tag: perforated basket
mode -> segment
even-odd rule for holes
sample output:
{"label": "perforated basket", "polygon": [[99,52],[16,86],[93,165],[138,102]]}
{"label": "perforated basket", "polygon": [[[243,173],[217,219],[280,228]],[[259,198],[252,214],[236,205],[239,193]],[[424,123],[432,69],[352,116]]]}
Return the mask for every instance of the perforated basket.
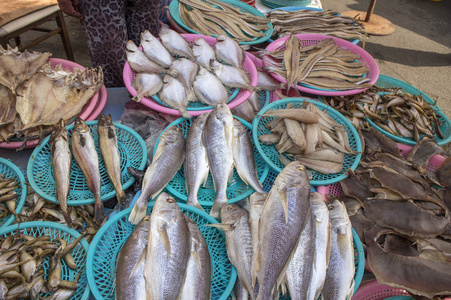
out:
{"label": "perforated basket", "polygon": [[[247,197],[255,191],[241,179],[234,168],[232,179],[228,185],[227,190],[227,195],[228,203],[234,203]],[[178,199],[186,202],[188,194],[185,185],[184,169],[182,166],[173,179],[169,182],[166,188],[168,191]],[[211,174],[209,174],[206,183],[199,188],[198,195],[198,202],[204,207],[212,207],[216,195]],[[255,145],[254,146],[254,153],[257,169],[257,174],[260,182],[264,182],[269,170],[269,166],[265,162],[256,150]],[[172,125],[179,127],[186,138],[187,135],[192,123],[194,122],[195,118],[188,119],[184,118],[181,118],[168,125],[168,126],[162,133],[162,134]],[[252,136],[251,125],[245,121],[235,116],[248,130],[247,132],[252,143]],[[161,134],[155,146],[154,151],[157,149],[161,136]]]}
{"label": "perforated basket", "polygon": [[[24,205],[26,198],[27,193],[27,189],[26,182],[24,176],[19,168],[10,161],[0,157],[0,174],[5,175],[5,178],[12,178],[19,182],[19,186],[14,190],[19,196],[15,201],[16,205],[16,214],[20,213]],[[0,228],[10,225],[15,219],[14,215],[8,213],[6,216],[0,219]],[[5,207],[6,211],[7,209],[4,203],[0,203]]]}
{"label": "perforated basket", "polygon": [[[385,75],[380,75],[376,83],[376,86],[386,88],[399,88],[402,92],[407,93],[414,95],[422,95],[424,100],[429,103],[436,113],[439,121],[441,124],[440,129],[444,136],[441,140],[436,134],[435,137],[436,142],[440,145],[445,145],[451,141],[451,122],[450,120],[433,100],[423,92],[409,84],[398,79]],[[381,132],[385,135],[398,142],[409,145],[415,145],[416,141],[411,138],[407,138],[391,134],[378,126],[368,118],[366,118],[369,124]],[[420,138],[424,137],[420,134]]]}
{"label": "perforated basket", "polygon": [[[180,16],[179,9],[180,4],[178,0],[174,0],[170,3],[169,8],[170,14],[174,21],[181,27],[185,30],[192,33],[199,34],[199,33],[195,31],[186,25],[184,23]],[[221,1],[236,7],[241,11],[246,12],[252,14],[256,16],[265,17],[265,15],[255,8],[247,4],[240,1],[234,0],[221,0]],[[273,32],[273,28],[271,23],[268,18],[268,23],[269,28],[265,32],[265,36],[258,38],[254,38],[253,41],[238,41],[239,44],[259,44],[264,42],[270,38]],[[212,34],[213,37],[217,37],[216,36]]]}
{"label": "perforated basket", "polygon": [[[68,244],[72,242],[81,235],[80,233],[66,226],[54,222],[38,221],[29,222],[11,225],[0,229],[0,236],[5,237],[16,235],[18,230],[22,233],[34,237],[49,236],[51,240],[58,238],[65,240]],[[81,273],[78,283],[78,287],[74,295],[69,299],[74,300],[85,300],[89,298],[90,290],[88,284],[85,266],[89,246],[86,240],[82,239],[78,245],[70,252],[78,268],[75,270],[70,269],[62,259],[61,262],[61,280],[73,281],[79,272]],[[43,269],[45,270],[44,279],[47,279],[49,273],[50,257],[46,257],[44,260]],[[42,293],[39,295],[44,298],[52,294]]]}
{"label": "perforated basket", "polygon": [[[99,107],[104,108],[107,96],[105,84],[100,89],[82,109],[79,115],[80,118],[84,120],[89,120],[89,117],[97,114],[93,119],[97,118],[100,113],[101,109],[98,110]],[[68,60],[56,58],[49,58],[49,61],[51,61],[53,66],[61,64],[63,68],[66,68],[73,71],[73,68],[77,68],[83,70],[86,68],[74,62]],[[19,141],[16,140],[8,142],[0,142],[0,148],[15,149],[19,149],[23,144],[22,140]],[[24,148],[31,148],[36,147],[39,143],[39,139],[27,140]]]}
{"label": "perforated basket", "polygon": [[[305,46],[318,44],[321,41],[329,38],[333,39],[338,47],[342,49],[345,49],[360,56],[359,61],[366,65],[369,70],[362,78],[368,78],[370,79],[369,83],[373,85],[375,84],[379,76],[379,69],[377,64],[373,57],[367,52],[358,46],[352,43],[342,39],[326,35],[318,34],[296,34],[300,41],[301,46]],[[368,89],[367,88],[348,90],[327,90],[305,85],[304,83],[296,86],[301,91],[314,95],[337,96],[354,95],[362,92]],[[266,47],[266,50],[271,51],[280,49],[284,49],[289,36],[288,36],[277,39]],[[286,79],[274,73],[270,73],[275,79],[286,84]]]}
{"label": "perforated basket", "polygon": [[[121,162],[122,186],[123,190],[127,189],[135,180],[127,171],[127,167],[132,167],[136,169],[143,170],[145,166],[147,157],[147,151],[146,146],[143,140],[133,129],[118,123],[113,122],[116,128],[118,146]],[[56,188],[51,161],[51,151],[49,141],[50,137],[47,137],[38,148],[35,149],[30,157],[27,168],[27,175],[31,186],[40,196],[52,202],[58,203],[56,196]],[[94,196],[87,186],[85,176],[72,156],[72,161],[70,175],[70,189],[67,201],[67,205],[83,205],[95,202]],[[92,136],[93,136],[99,159],[99,166],[101,178],[101,200],[105,201],[115,196],[116,192],[108,177],[98,144],[97,121],[90,121],[85,123],[90,127]],[[71,138],[74,125],[70,125],[66,127]]]}
{"label": "perforated basket", "polygon": [[[128,218],[131,211],[131,207],[119,213],[109,220],[99,231],[91,243],[87,260],[87,265],[88,281],[95,299],[115,299],[115,267],[117,255],[131,233],[136,226],[128,222]],[[195,221],[206,240],[212,261],[211,299],[226,299],[231,292],[236,279],[236,271],[230,262],[227,255],[225,243],[225,237],[222,231],[216,228],[202,225],[217,223],[215,219],[198,209],[185,204],[179,203],[180,207],[185,214]],[[154,201],[148,205],[147,214],[150,214],[154,205]]]}
{"label": "perforated basket", "polygon": [[[173,115],[182,116],[178,110],[162,105],[160,99],[156,100],[155,98],[143,97],[140,102],[144,105],[154,110]],[[230,109],[242,103],[251,95],[251,91],[243,89],[232,89],[228,88],[229,100],[228,105]],[[138,91],[131,85],[136,74],[131,68],[127,61],[123,69],[123,77],[124,83],[127,89],[132,96],[136,96]],[[247,55],[243,64],[243,69],[248,73],[251,85],[255,86],[257,82],[257,74],[255,66],[250,58]],[[197,116],[205,112],[212,110],[212,107],[198,102],[189,103],[187,110],[190,115]],[[216,39],[213,37],[195,34],[180,34],[188,43],[192,43],[199,38],[203,38],[208,44],[213,45],[216,43]]]}
{"label": "perforated basket", "polygon": [[[259,153],[275,172],[278,173],[285,167],[279,159],[279,153],[275,147],[275,145],[263,145],[258,138],[260,135],[272,133],[264,126],[276,117],[266,117],[262,116],[266,111],[286,108],[289,102],[296,107],[301,107],[304,101],[308,101],[327,113],[339,124],[344,125],[349,137],[349,142],[353,150],[359,153],[355,155],[347,154],[344,155],[343,170],[339,173],[326,175],[309,169],[308,170],[311,177],[311,185],[323,185],[335,183],[347,177],[345,171],[350,168],[354,170],[357,166],[361,158],[362,146],[357,131],[349,121],[342,115],[331,107],[313,100],[305,98],[288,98],[276,101],[264,107],[254,119],[252,127],[254,142]],[[292,157],[286,156],[288,159],[292,160]]]}
{"label": "perforated basket", "polygon": [[[351,299],[354,300],[379,300],[386,299],[390,297],[401,296],[409,296],[408,292],[400,288],[392,287],[378,283],[375,279],[361,286],[354,295]],[[406,299],[414,299],[410,297]]]}

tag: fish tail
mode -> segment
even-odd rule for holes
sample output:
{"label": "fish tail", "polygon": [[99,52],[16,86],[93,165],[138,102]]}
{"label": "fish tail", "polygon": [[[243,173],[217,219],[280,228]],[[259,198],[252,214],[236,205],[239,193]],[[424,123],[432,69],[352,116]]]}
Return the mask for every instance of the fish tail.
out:
{"label": "fish tail", "polygon": [[188,100],[189,102],[193,102],[197,101],[196,94],[195,96],[194,90],[190,90],[187,95]]}
{"label": "fish tail", "polygon": [[211,216],[219,221],[221,208],[225,205],[227,205],[227,198],[224,194],[224,196],[220,196],[219,193],[216,197],[216,198],[210,212],[210,216]]}
{"label": "fish tail", "polygon": [[119,206],[119,209],[122,210],[126,208],[126,197],[125,192],[121,189],[120,188],[117,192],[116,198],[117,198]]}
{"label": "fish tail", "polygon": [[182,115],[184,118],[191,118],[192,116],[187,112],[185,108],[181,108],[180,110],[179,108],[179,111]]}
{"label": "fish tail", "polygon": [[102,223],[104,219],[104,207],[103,203],[100,199],[100,197],[96,197],[95,202],[95,222],[98,224],[102,224]]}
{"label": "fish tail", "polygon": [[140,102],[143,96],[144,95],[138,94],[136,96],[132,97],[131,101],[132,100],[136,102]]}
{"label": "fish tail", "polygon": [[142,198],[142,194],[141,196],[136,202],[130,214],[129,219],[128,219],[131,224],[135,225],[137,224],[145,217],[146,213],[146,206],[147,202],[145,198]]}
{"label": "fish tail", "polygon": [[197,197],[198,196],[188,195],[187,201],[186,203],[191,206],[195,207],[203,211],[204,211],[203,207],[199,204]]}
{"label": "fish tail", "polygon": [[69,211],[67,209],[67,205],[64,210],[62,206],[61,209],[61,210],[67,226],[70,227],[71,227],[72,223],[72,219],[70,218]]}

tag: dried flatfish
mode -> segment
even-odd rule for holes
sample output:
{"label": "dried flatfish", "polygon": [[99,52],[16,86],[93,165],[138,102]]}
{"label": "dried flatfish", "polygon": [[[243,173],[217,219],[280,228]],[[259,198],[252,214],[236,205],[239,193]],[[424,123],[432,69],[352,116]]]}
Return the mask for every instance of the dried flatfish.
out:
{"label": "dried flatfish", "polygon": [[0,126],[13,122],[16,116],[16,111],[15,107],[16,103],[16,97],[12,91],[4,85],[0,84]]}

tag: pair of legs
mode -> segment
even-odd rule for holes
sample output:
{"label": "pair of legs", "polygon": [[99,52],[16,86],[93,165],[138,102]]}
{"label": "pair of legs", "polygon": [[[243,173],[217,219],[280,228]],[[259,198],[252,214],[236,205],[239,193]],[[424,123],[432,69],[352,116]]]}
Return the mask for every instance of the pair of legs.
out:
{"label": "pair of legs", "polygon": [[126,60],[125,47],[127,41],[132,39],[135,44],[139,45],[140,35],[144,30],[148,30],[157,37],[159,29],[159,19],[162,2],[161,0],[79,0],[79,9],[84,18],[81,22],[83,30],[87,40],[93,66],[102,66],[104,73],[104,82],[107,87],[119,87],[124,86],[122,75],[122,71]]}

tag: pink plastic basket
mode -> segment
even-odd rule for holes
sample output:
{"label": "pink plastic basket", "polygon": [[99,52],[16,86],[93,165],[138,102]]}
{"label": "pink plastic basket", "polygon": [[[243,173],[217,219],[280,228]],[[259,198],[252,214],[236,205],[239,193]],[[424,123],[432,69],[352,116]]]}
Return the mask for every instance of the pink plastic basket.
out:
{"label": "pink plastic basket", "polygon": [[[139,102],[142,104],[154,110],[164,113],[174,115],[181,116],[180,112],[177,110],[162,106],[150,98],[145,97]],[[127,89],[132,96],[136,96],[137,92],[131,84],[134,78],[135,74],[128,63],[127,61],[124,66],[123,73],[123,77],[125,85]],[[250,81],[252,86],[255,86],[258,78],[257,73],[255,66],[250,57],[247,54],[242,68],[249,74]],[[251,91],[243,89],[241,89],[233,100],[228,103],[229,108],[231,109],[245,101],[251,94]],[[216,38],[202,35],[194,34],[180,34],[189,42],[193,42],[195,39],[202,38],[208,43],[213,46],[216,42]],[[211,110],[190,110],[189,114],[193,116],[197,116],[206,112],[211,111]]]}
{"label": "pink plastic basket", "polygon": [[[100,89],[83,108],[79,116],[83,120],[95,120],[105,105],[107,97],[106,88],[104,84]],[[63,68],[67,68],[72,71],[74,67],[83,70],[86,68],[74,62],[68,60],[56,58],[49,58],[49,62],[50,60],[54,66],[61,64]],[[12,141],[8,143],[6,142],[0,142],[0,148],[13,149],[17,149],[21,147],[23,143],[22,141]],[[39,139],[34,139],[26,142],[25,148],[30,148],[35,147],[39,144]]]}
{"label": "pink plastic basket", "polygon": [[382,300],[390,297],[397,296],[409,296],[408,292],[400,288],[396,288],[385,285],[379,283],[375,280],[374,280],[360,286],[356,292],[352,297],[351,300]]}
{"label": "pink plastic basket", "polygon": [[[379,69],[377,64],[373,57],[367,52],[358,46],[352,43],[342,39],[322,34],[296,34],[300,41],[302,46],[304,46],[316,44],[325,39],[332,38],[339,47],[350,51],[360,56],[359,60],[367,66],[369,70],[365,76],[371,79],[369,83],[373,85],[375,84],[379,76]],[[326,90],[311,88],[301,85],[297,85],[297,88],[301,91],[316,95],[333,96],[339,96],[352,95],[360,93],[368,89],[358,89],[342,91]],[[284,48],[286,42],[289,38],[289,36],[285,36],[274,41],[267,46],[265,50],[272,51]],[[275,79],[281,82],[286,82],[286,79],[274,73],[270,73]]]}

